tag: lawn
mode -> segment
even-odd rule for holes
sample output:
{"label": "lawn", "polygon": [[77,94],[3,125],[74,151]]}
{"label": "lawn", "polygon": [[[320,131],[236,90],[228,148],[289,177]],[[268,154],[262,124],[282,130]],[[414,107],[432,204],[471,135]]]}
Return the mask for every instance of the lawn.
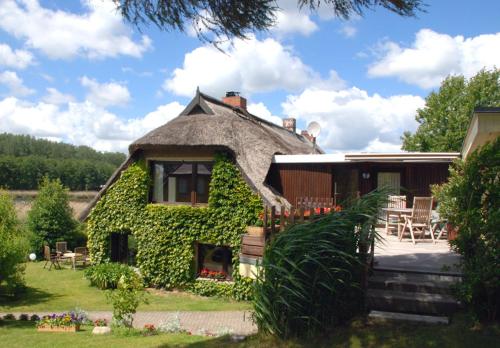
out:
{"label": "lawn", "polygon": [[76,347],[137,347],[197,347],[202,348],[229,347],[247,348],[270,347],[285,348],[308,347],[395,348],[431,347],[444,348],[451,347],[456,348],[479,347],[484,348],[500,346],[500,330],[498,326],[492,326],[484,328],[474,328],[464,315],[456,315],[451,325],[434,325],[393,323],[353,321],[349,326],[338,328],[326,335],[305,341],[297,341],[293,340],[283,341],[270,337],[256,335],[249,337],[244,342],[236,343],[225,337],[218,338],[195,336],[184,334],[167,334],[145,337],[139,335],[128,336],[113,334],[106,336],[95,336],[90,333],[91,327],[84,326],[83,331],[75,333],[37,333],[33,322],[5,321],[0,327],[0,340],[5,347]]}
{"label": "lawn", "polygon": [[[51,270],[43,269],[44,262],[28,263],[25,276],[28,291],[15,300],[8,298],[0,297],[0,312],[23,312],[46,311],[66,311],[78,307],[88,311],[105,310],[111,310],[111,306],[106,301],[105,292],[89,285],[88,281],[84,278],[82,269],[72,270],[67,266],[63,266],[62,270]],[[243,310],[251,308],[251,304],[247,302],[239,302],[226,299],[202,297],[187,293],[164,292],[160,294],[154,293],[147,296],[149,303],[141,305],[138,310],[143,311],[202,311]]]}

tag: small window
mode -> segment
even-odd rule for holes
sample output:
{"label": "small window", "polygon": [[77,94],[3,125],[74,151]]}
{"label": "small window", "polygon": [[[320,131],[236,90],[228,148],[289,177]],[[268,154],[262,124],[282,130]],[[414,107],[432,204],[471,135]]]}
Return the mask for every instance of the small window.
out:
{"label": "small window", "polygon": [[166,162],[154,161],[151,165],[153,184],[151,198],[153,202],[188,203],[196,204],[197,203],[208,203],[208,197],[209,185],[211,177],[212,164],[201,162]]}
{"label": "small window", "polygon": [[197,268],[198,277],[220,280],[227,280],[232,279],[232,273],[233,269],[232,264],[232,249],[226,246],[219,246],[208,244],[197,244],[197,253],[198,257]]}

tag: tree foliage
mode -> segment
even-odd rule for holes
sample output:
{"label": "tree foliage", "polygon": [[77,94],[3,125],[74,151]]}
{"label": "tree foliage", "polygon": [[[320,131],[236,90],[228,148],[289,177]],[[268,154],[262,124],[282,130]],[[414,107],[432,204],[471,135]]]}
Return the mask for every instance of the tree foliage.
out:
{"label": "tree foliage", "polygon": [[5,287],[8,294],[15,294],[17,289],[23,285],[23,277],[24,268],[23,263],[26,259],[28,248],[28,241],[25,233],[21,228],[19,224],[11,197],[6,192],[0,191],[0,286]]}
{"label": "tree foliage", "polygon": [[125,155],[121,153],[102,153],[85,146],[77,146],[40,139],[25,135],[4,134],[0,134],[0,186],[6,188],[27,190],[36,189],[44,176],[54,179],[58,178],[66,186],[73,190],[95,190],[105,183],[114,171],[125,159]]}
{"label": "tree foliage", "polygon": [[[163,30],[177,30],[184,31],[191,25],[202,41],[215,42],[207,33],[213,34],[214,38],[247,38],[247,32],[268,30],[275,24],[277,11],[279,11],[279,6],[275,0],[225,0],[221,1],[205,0],[173,1],[159,0],[113,0],[119,12],[129,21],[138,26],[151,22]],[[297,0],[297,7],[306,8],[314,12],[321,6],[325,7],[337,16],[347,19],[354,15],[362,15],[365,9],[373,9],[381,7],[402,16],[415,16],[416,12],[423,9],[422,0]]]}
{"label": "tree foliage", "polygon": [[479,319],[496,320],[500,319],[500,169],[500,136],[493,143],[489,143],[474,152],[464,161],[457,161],[452,168],[448,183],[433,189],[440,203],[440,214],[448,219],[450,223],[458,229],[457,239],[451,242],[453,248],[462,256],[461,265],[464,276],[459,286],[459,294],[462,300],[471,306]]}
{"label": "tree foliage", "polygon": [[439,90],[430,94],[426,99],[425,107],[417,110],[416,121],[420,124],[414,135],[410,132],[405,132],[402,138],[403,142],[403,149],[409,151],[438,152],[460,152],[474,108],[479,107],[500,106],[500,69],[495,68],[491,70],[482,70],[470,79],[466,79],[462,76],[450,76],[443,81]]}
{"label": "tree foliage", "polygon": [[72,209],[69,204],[69,198],[68,191],[62,184],[60,180],[51,180],[47,177],[42,180],[38,194],[32,205],[27,217],[27,226],[34,236],[32,246],[35,252],[40,252],[44,244],[48,244],[53,249],[57,241],[67,241],[70,247],[73,247],[78,238],[78,223],[73,217]]}

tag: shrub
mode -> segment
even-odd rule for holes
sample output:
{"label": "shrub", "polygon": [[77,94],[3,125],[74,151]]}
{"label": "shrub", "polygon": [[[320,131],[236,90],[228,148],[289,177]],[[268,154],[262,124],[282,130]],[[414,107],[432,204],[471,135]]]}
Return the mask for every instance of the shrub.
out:
{"label": "shrub", "polygon": [[135,272],[132,268],[126,265],[117,263],[105,263],[96,265],[89,267],[84,271],[84,275],[90,282],[92,286],[95,286],[102,290],[107,289],[116,289],[119,281],[122,276],[132,276]]}
{"label": "shrub", "polygon": [[178,333],[183,332],[181,326],[179,313],[177,312],[174,316],[174,317],[170,319],[165,321],[161,321],[159,325],[158,326],[158,331],[164,333]]}
{"label": "shrub", "polygon": [[21,229],[15,212],[14,205],[11,198],[6,192],[0,191],[0,287],[3,287],[6,293],[10,295],[17,295],[24,285],[23,275],[25,266],[24,262],[29,249],[28,242],[25,232]]}
{"label": "shrub", "polygon": [[493,142],[485,145],[473,153],[464,161],[457,161],[452,168],[448,182],[441,186],[433,189],[440,203],[439,210],[441,215],[459,230],[457,237],[451,244],[455,251],[462,255],[460,267],[463,273],[463,280],[458,286],[459,290],[458,294],[459,298],[470,306],[479,320],[498,320],[500,311],[500,194],[500,137]]}
{"label": "shrub", "polygon": [[144,289],[141,277],[135,273],[127,274],[121,276],[116,290],[108,290],[107,294],[106,294],[113,307],[113,320],[115,325],[118,326],[132,327],[133,321],[133,315],[136,311],[140,303],[146,302]]}
{"label": "shrub", "polygon": [[34,314],[30,316],[30,321],[34,321],[35,322],[40,320],[40,317],[38,315]]}
{"label": "shrub", "polygon": [[18,319],[18,320],[23,321],[28,321],[29,319],[29,318],[28,314],[21,314]]}
{"label": "shrub", "polygon": [[2,318],[5,320],[16,320],[16,316],[15,318],[14,314],[10,313],[8,314],[7,314]]}
{"label": "shrub", "polygon": [[32,247],[36,253],[40,254],[44,243],[54,248],[57,241],[67,241],[70,248],[74,247],[75,239],[77,236],[77,222],[73,217],[73,213],[69,203],[68,191],[61,183],[59,179],[51,180],[45,177],[40,184],[39,191],[30,211],[28,212],[27,221],[28,228],[34,235],[32,243]]}
{"label": "shrub", "polygon": [[362,290],[362,270],[366,266],[364,254],[357,251],[364,248],[375,236],[374,227],[379,209],[384,205],[385,194],[371,193],[357,200],[348,208],[340,212],[334,212],[318,218],[308,223],[292,225],[285,232],[278,234],[275,240],[266,248],[261,269],[258,272],[254,298],[254,315],[259,331],[285,338],[292,336],[303,337],[313,335],[345,322],[364,309],[364,294]]}

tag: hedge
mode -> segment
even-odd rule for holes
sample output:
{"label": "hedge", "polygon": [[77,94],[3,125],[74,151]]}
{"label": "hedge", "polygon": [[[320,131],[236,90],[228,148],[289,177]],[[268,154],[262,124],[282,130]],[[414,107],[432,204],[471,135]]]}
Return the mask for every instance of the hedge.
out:
{"label": "hedge", "polygon": [[[213,295],[230,296],[237,299],[250,299],[251,293],[252,281],[240,277],[238,268],[241,236],[245,231],[246,226],[255,221],[262,210],[263,205],[261,200],[244,181],[238,169],[226,154],[216,154],[209,191],[208,207],[174,206],[148,203],[148,192],[151,184],[147,169],[143,161],[132,164],[98,202],[90,214],[87,225],[89,253],[93,263],[109,262],[109,233],[132,233],[138,242],[137,265],[140,269],[146,283],[156,287],[186,289],[202,295]],[[232,248],[233,258],[233,283],[224,282],[196,281],[195,258],[195,242],[228,246]]]}

